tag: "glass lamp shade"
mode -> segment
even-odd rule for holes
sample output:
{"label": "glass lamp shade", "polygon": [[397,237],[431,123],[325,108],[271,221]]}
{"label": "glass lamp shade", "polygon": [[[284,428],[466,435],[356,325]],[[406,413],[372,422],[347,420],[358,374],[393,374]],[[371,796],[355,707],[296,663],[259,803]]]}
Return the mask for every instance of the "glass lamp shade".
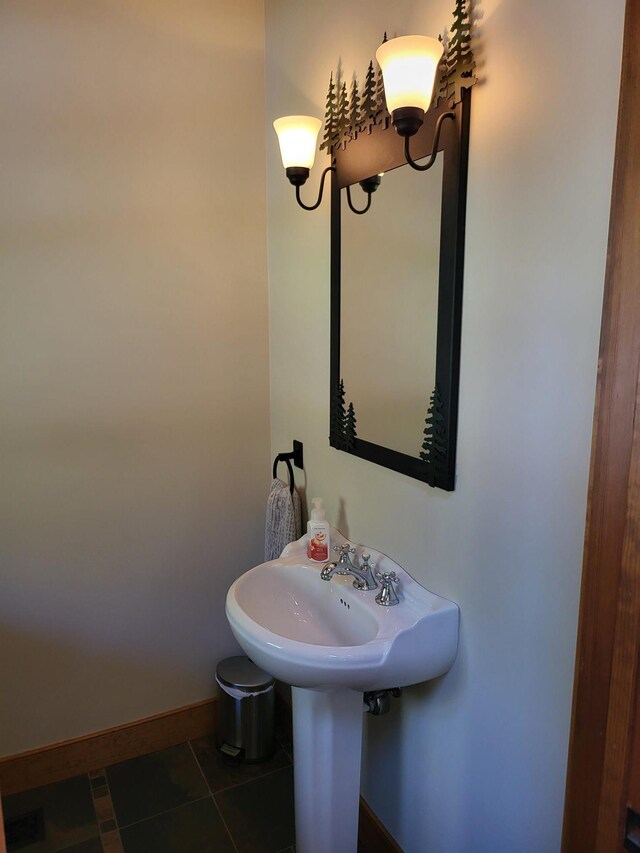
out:
{"label": "glass lamp shade", "polygon": [[412,35],[395,38],[382,44],[376,52],[376,58],[382,70],[387,106],[389,112],[405,107],[419,108],[426,112],[431,104],[434,83],[439,63],[443,53],[443,46],[437,39],[427,36]]}
{"label": "glass lamp shade", "polygon": [[317,138],[322,122],[317,118],[306,116],[288,116],[274,120],[274,128],[278,137],[283,164],[285,168],[304,168],[311,169],[314,162]]}

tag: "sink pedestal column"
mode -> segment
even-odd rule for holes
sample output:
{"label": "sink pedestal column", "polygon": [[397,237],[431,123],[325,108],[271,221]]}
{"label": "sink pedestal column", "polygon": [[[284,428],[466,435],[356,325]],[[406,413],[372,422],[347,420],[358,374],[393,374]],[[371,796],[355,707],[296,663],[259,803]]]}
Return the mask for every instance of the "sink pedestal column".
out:
{"label": "sink pedestal column", "polygon": [[298,853],[356,853],[357,847],[363,717],[363,694],[349,689],[321,690],[292,687],[293,719],[296,847]]}

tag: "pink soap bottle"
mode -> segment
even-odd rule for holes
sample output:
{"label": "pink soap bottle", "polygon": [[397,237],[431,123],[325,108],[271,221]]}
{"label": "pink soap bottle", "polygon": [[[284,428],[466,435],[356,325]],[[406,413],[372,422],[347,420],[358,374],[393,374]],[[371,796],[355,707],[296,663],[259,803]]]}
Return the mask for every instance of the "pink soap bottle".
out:
{"label": "pink soap bottle", "polygon": [[329,558],[330,529],[325,517],[323,502],[322,498],[313,498],[312,503],[313,507],[310,519],[307,526],[307,555],[309,559],[319,562],[327,562]]}

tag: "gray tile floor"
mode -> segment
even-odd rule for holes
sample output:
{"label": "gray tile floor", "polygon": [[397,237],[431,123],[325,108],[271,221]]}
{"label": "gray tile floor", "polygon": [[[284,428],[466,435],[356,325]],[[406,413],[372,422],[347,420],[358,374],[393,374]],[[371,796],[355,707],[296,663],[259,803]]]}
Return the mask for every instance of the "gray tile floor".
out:
{"label": "gray tile floor", "polygon": [[[239,765],[227,759],[219,753],[212,738],[204,738],[110,766],[93,779],[84,776],[3,798],[6,822],[39,808],[43,810],[45,839],[25,846],[9,845],[9,852],[32,853],[176,853],[288,853],[295,848],[292,757],[279,742],[272,759],[258,765]],[[113,815],[100,815],[97,796],[112,803]]]}

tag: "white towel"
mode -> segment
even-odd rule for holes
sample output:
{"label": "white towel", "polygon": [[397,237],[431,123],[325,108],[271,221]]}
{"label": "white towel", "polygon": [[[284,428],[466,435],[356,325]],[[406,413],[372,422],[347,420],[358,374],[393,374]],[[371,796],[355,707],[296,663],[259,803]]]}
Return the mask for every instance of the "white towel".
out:
{"label": "white towel", "polygon": [[300,538],[302,532],[301,527],[301,505],[299,496],[296,489],[291,494],[289,485],[277,478],[272,480],[267,502],[266,515],[265,544],[265,560],[269,561],[278,558],[287,544]]}

